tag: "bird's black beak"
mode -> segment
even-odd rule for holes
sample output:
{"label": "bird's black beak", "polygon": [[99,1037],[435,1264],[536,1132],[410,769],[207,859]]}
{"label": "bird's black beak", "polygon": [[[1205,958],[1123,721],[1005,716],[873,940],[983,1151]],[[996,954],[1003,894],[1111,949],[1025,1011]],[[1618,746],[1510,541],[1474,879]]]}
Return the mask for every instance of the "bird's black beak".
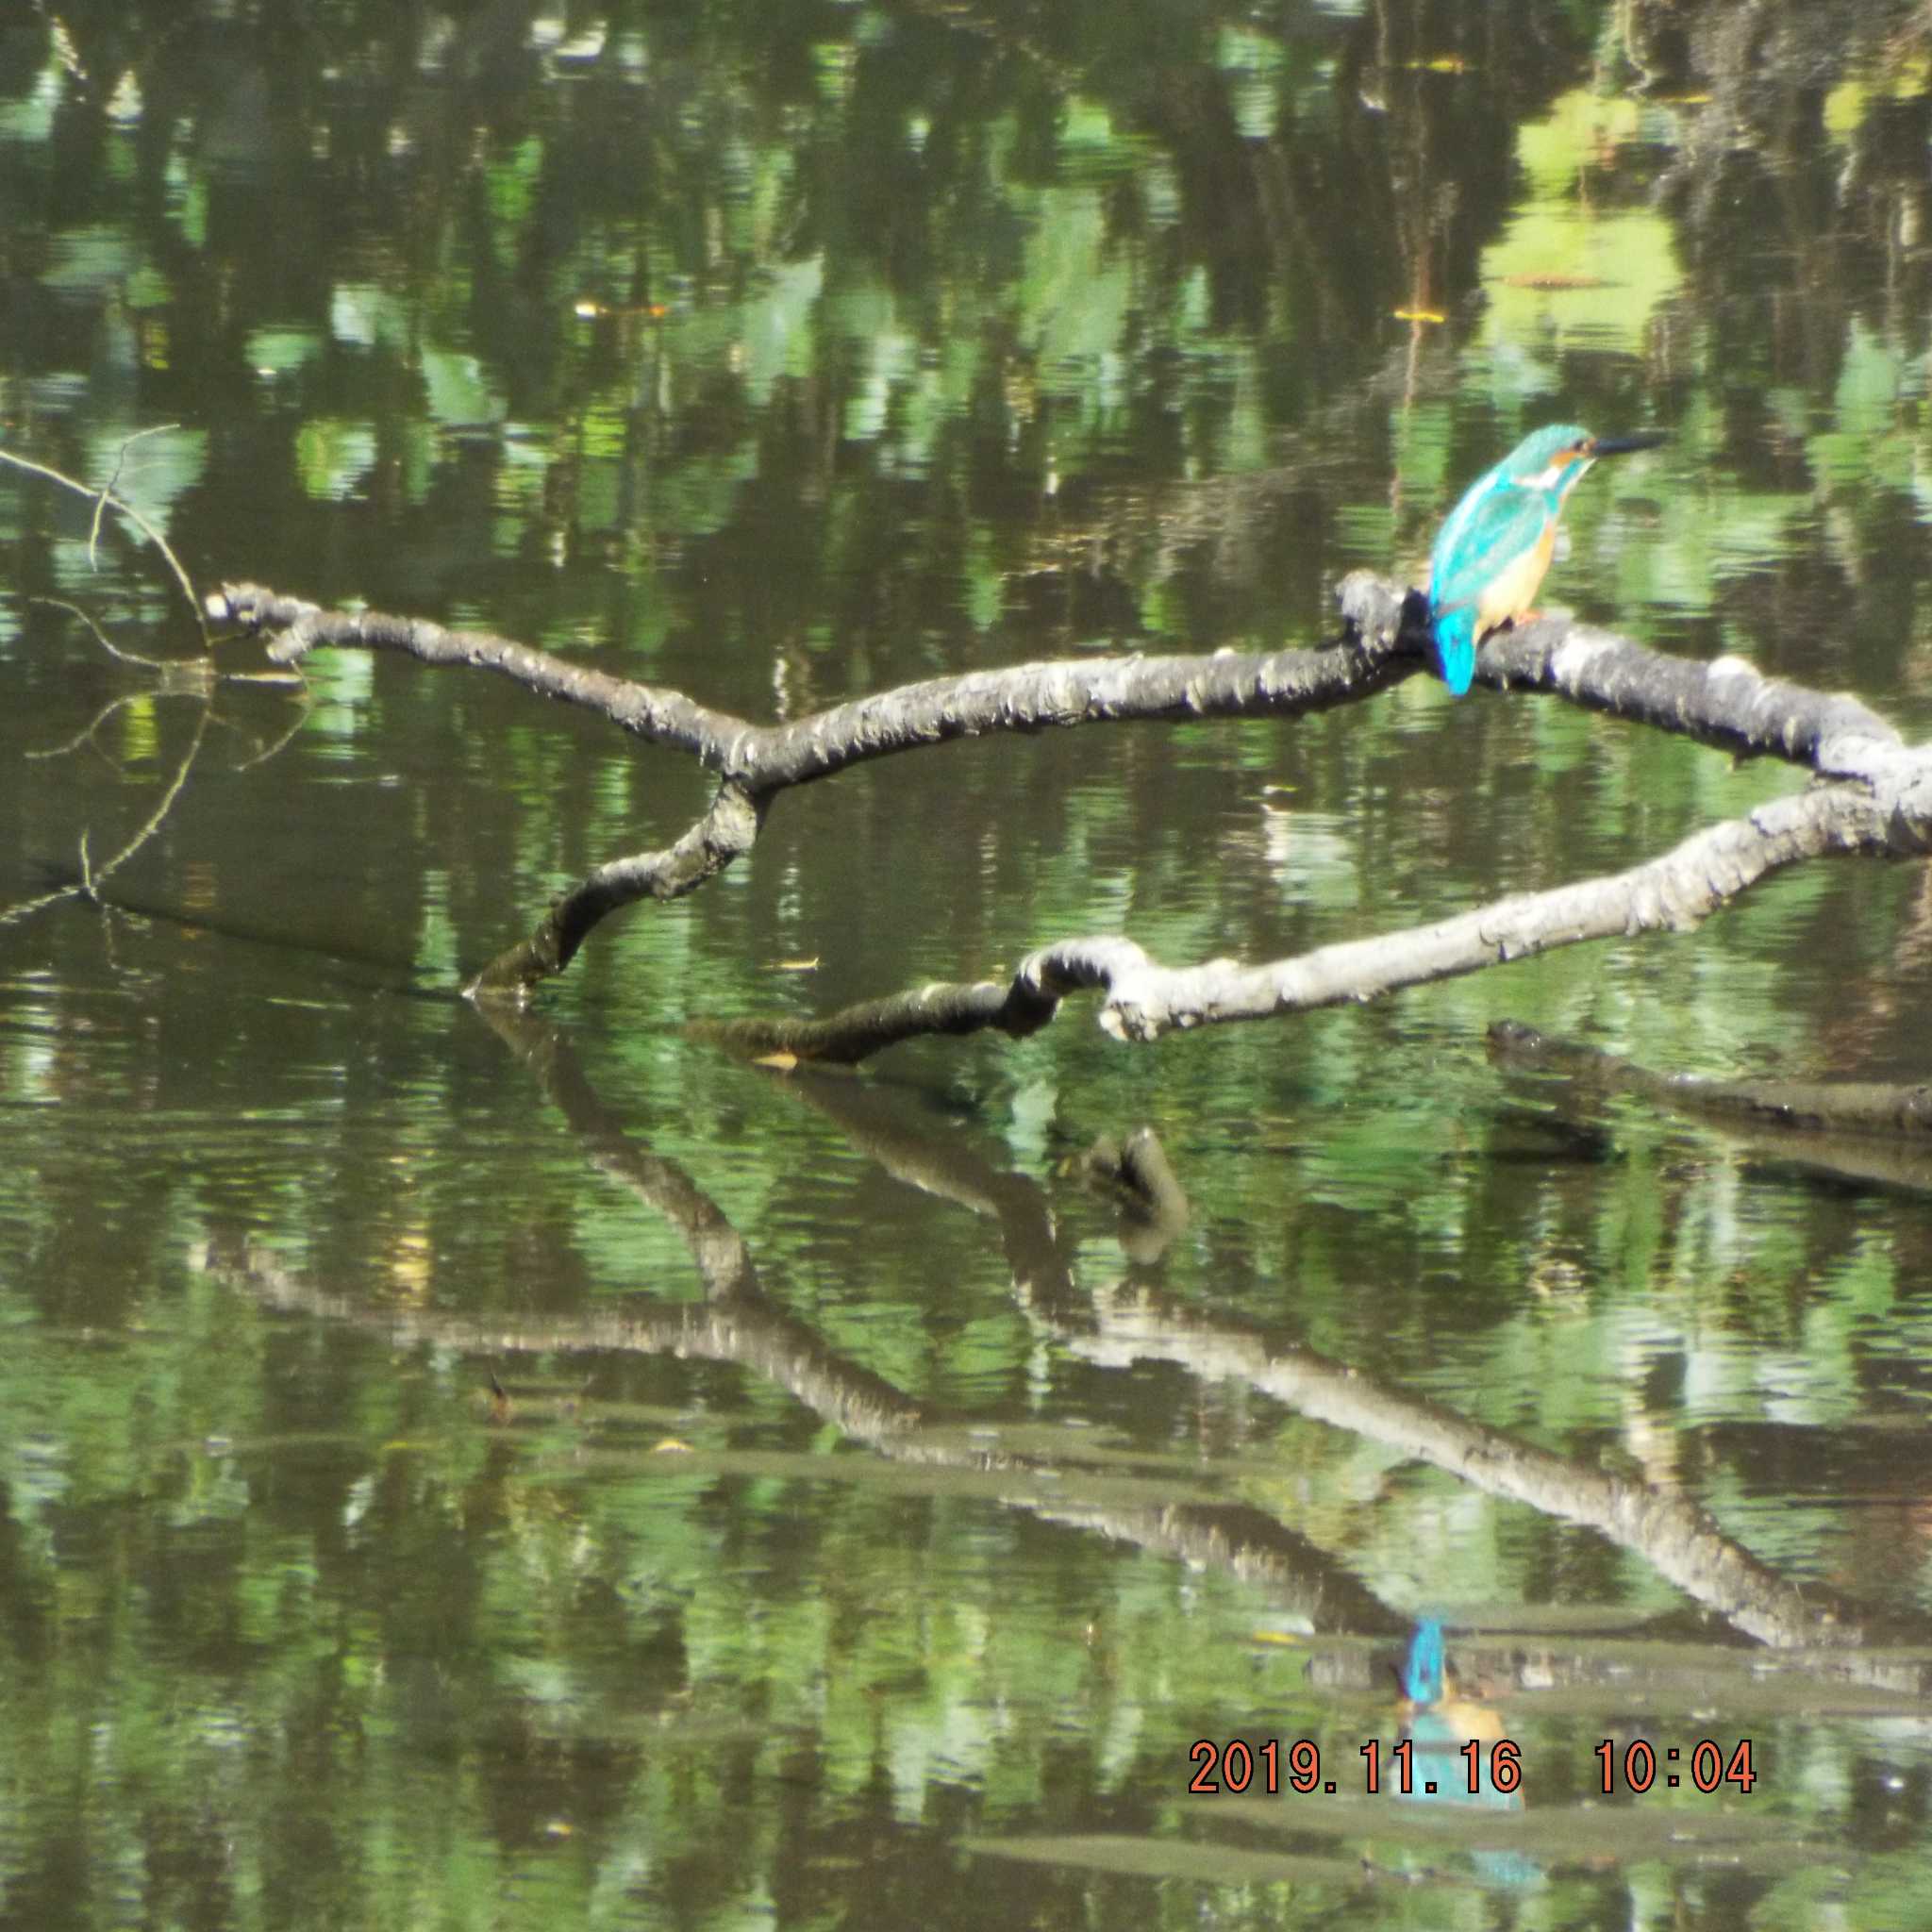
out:
{"label": "bird's black beak", "polygon": [[1643,450],[1658,446],[1668,440],[1663,432],[1635,432],[1624,436],[1596,438],[1591,450],[1592,457],[1598,458]]}

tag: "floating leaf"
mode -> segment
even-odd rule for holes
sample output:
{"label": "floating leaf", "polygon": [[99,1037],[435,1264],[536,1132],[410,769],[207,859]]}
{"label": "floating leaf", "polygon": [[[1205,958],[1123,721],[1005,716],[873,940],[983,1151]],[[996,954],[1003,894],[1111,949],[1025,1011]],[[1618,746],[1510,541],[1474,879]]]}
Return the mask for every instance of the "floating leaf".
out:
{"label": "floating leaf", "polygon": [[1610,285],[1602,277],[1589,275],[1556,271],[1527,271],[1510,274],[1500,278],[1507,286],[1550,291],[1601,289]]}

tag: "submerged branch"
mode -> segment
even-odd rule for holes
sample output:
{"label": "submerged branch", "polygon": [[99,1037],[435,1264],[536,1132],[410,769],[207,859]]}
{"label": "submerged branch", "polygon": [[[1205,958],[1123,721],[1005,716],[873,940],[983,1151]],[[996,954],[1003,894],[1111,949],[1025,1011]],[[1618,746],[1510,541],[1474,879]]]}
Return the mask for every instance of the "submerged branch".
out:
{"label": "submerged branch", "polygon": [[1490,1027],[1489,1043],[1497,1058],[1561,1073],[1599,1091],[1625,1091],[1683,1112],[1754,1128],[1782,1128],[1804,1134],[1860,1135],[1923,1141],[1932,1136],[1932,1086],[1837,1080],[1720,1079],[1683,1074],[1663,1074],[1582,1043],[1549,1039],[1521,1023],[1498,1021]]}
{"label": "submerged branch", "polygon": [[1877,791],[1840,784],[1771,801],[1744,817],[1698,831],[1667,854],[1615,874],[1502,899],[1434,924],[1328,946],[1292,958],[1253,966],[1224,958],[1188,967],[1164,967],[1125,937],[1093,937],[1049,943],[1021,963],[1010,986],[935,987],[853,1007],[821,1023],[741,1021],[703,1030],[741,1052],[853,1060],[909,1034],[921,1010],[930,1010],[947,1023],[924,1030],[960,1032],[973,1011],[983,1013],[980,1024],[1016,1031],[1004,1016],[1019,1010],[1041,1025],[1067,994],[1084,990],[1104,993],[1101,1025],[1119,1039],[1146,1042],[1173,1030],[1357,1002],[1585,941],[1690,928],[1771,873],[1832,851],[1920,856],[1932,842],[1932,755],[1921,755],[1915,782]]}
{"label": "submerged branch", "polygon": [[[1617,874],[1509,898],[1432,925],[1252,967],[1226,960],[1162,968],[1124,937],[1072,939],[1035,951],[1008,983],[942,984],[855,1006],[825,1019],[708,1023],[705,1033],[743,1055],[851,1063],[915,1035],[998,1029],[1017,1038],[1046,1024],[1067,991],[1103,991],[1103,1024],[1123,1039],[1150,1040],[1178,1028],[1358,1001],[1584,941],[1689,928],[1773,871],[1831,850],[1919,855],[1932,841],[1932,755],[1905,747],[1892,727],[1857,702],[1763,677],[1737,659],[1690,664],[1565,620],[1542,619],[1483,643],[1478,670],[1492,685],[1527,685],[1743,755],[1774,755],[1842,782],[1694,834],[1671,852]],[[210,613],[277,632],[268,655],[284,664],[324,645],[397,650],[430,664],[488,667],[541,694],[591,708],[645,740],[688,752],[724,779],[708,811],[671,846],[608,862],[561,894],[532,936],[490,962],[470,988],[473,996],[522,999],[542,979],[563,970],[594,924],[624,905],[688,893],[752,849],[772,797],[860,762],[961,737],[1123,720],[1306,714],[1367,696],[1410,674],[1421,653],[1419,597],[1358,572],[1339,591],[1354,649],[1040,662],[926,681],[832,707],[791,724],[763,726],[701,705],[681,691],[615,678],[504,639],[374,612],[329,611],[253,585],[229,585],[209,601]]]}
{"label": "submerged branch", "polygon": [[1861,1185],[1932,1193],[1932,1086],[1840,1080],[1725,1079],[1661,1074],[1587,1045],[1549,1039],[1515,1021],[1492,1023],[1487,1038],[1491,1054],[1505,1069],[1552,1076],[1556,1108],[1564,1117],[1590,1119],[1612,1094],[1631,1094],[1655,1109],[1699,1121],[1754,1158]]}
{"label": "submerged branch", "polygon": [[489,963],[466,990],[472,999],[508,998],[520,1005],[529,987],[564,970],[589,932],[608,913],[643,898],[669,900],[687,895],[752,849],[762,818],[761,804],[730,780],[720,786],[708,811],[670,847],[608,862],[557,898],[533,934]]}
{"label": "submerged branch", "polygon": [[[856,764],[958,739],[1096,723],[1245,715],[1302,716],[1347,703],[1396,682],[1418,667],[1408,646],[1080,659],[1037,663],[932,679],[839,705],[786,724],[761,725],[701,704],[680,691],[616,677],[502,638],[372,611],[331,611],[253,584],[229,584],[207,601],[209,616],[276,633],[267,648],[272,661],[291,665],[314,648],[341,647],[391,650],[432,665],[492,669],[536,693],[590,709],[647,741],[688,753],[724,780],[708,814],[669,848],[611,861],[563,893],[530,938],[493,959],[472,983],[472,995],[522,998],[541,980],[563,970],[588,932],[608,913],[643,898],[670,898],[688,892],[750,849],[769,801],[781,791],[826,777]],[[837,1058],[809,1045],[799,1057]]]}
{"label": "submerged branch", "polygon": [[1123,1142],[1104,1134],[1074,1161],[1074,1169],[1097,1185],[1115,1191],[1125,1204],[1120,1239],[1131,1261],[1153,1266],[1189,1225],[1191,1211],[1187,1193],[1152,1126],[1142,1124]]}
{"label": "submerged branch", "polygon": [[1023,972],[1010,982],[935,983],[906,992],[856,1004],[820,1020],[786,1019],[697,1020],[688,1030],[741,1057],[785,1063],[855,1064],[886,1048],[910,1039],[939,1035],[962,1036],[990,1028],[1021,1039],[1045,1025],[1058,1010],[1058,997],[1026,981]]}

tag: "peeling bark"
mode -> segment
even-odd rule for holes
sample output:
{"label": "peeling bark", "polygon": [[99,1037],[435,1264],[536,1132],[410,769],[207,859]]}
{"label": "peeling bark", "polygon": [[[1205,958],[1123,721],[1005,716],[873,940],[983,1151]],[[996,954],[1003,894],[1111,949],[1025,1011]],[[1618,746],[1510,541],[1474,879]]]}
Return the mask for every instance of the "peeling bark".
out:
{"label": "peeling bark", "polygon": [[[1358,1001],[1586,941],[1690,928],[1774,872],[1831,852],[1921,857],[1932,841],[1932,751],[1911,747],[1863,704],[1763,676],[1737,658],[1692,664],[1565,619],[1543,618],[1484,641],[1476,675],[1498,690],[1536,690],[1743,756],[1775,756],[1835,782],[1692,834],[1669,852],[1615,874],[1506,898],[1436,924],[1252,966],[1226,959],[1167,968],[1122,935],[1066,938],[1036,949],[1007,983],[939,984],[858,1004],[822,1020],[760,1019],[703,1023],[702,1034],[746,1057],[853,1063],[909,1037],[995,1029],[1019,1038],[1045,1024],[1070,991],[1102,992],[1101,1024],[1121,1040],[1148,1041],[1173,1030]],[[671,846],[609,861],[562,893],[529,938],[490,962],[469,989],[473,997],[524,1000],[536,984],[565,968],[587,935],[608,914],[639,899],[681,897],[752,850],[772,797],[861,762],[962,737],[1108,722],[1310,713],[1375,694],[1420,666],[1424,611],[1418,594],[1358,572],[1340,586],[1346,649],[1051,661],[933,679],[829,708],[789,724],[758,725],[670,690],[612,677],[493,636],[371,612],[331,612],[252,585],[225,586],[209,613],[275,632],[268,655],[286,664],[321,646],[392,649],[431,664],[488,667],[541,694],[591,708],[641,738],[691,755],[723,780],[707,813]]]}
{"label": "peeling bark", "polygon": [[[1889,810],[1868,787],[1840,784],[1772,801],[1745,817],[1696,832],[1671,852],[1618,874],[1504,899],[1433,924],[1324,947],[1291,958],[1252,966],[1225,958],[1180,968],[1161,965],[1129,939],[1099,935],[1051,943],[1023,960],[1009,985],[938,986],[852,1007],[821,1022],[743,1021],[704,1028],[705,1034],[741,1052],[852,1061],[919,1031],[960,1033],[990,1025],[1013,1032],[1042,1024],[1071,992],[1102,993],[1101,1025],[1121,1040],[1145,1042],[1172,1031],[1370,1000],[1406,987],[1465,974],[1568,945],[1640,933],[1689,930],[1774,871],[1834,851],[1919,856],[1932,841],[1932,797]],[[944,1024],[918,1025],[925,1013],[943,1017]],[[1026,1028],[1010,1024],[1015,1012],[1027,1015]]]}
{"label": "peeling bark", "polygon": [[[1477,649],[1476,679],[1500,691],[1525,689],[1563,696],[1586,708],[1648,724],[1737,754],[1775,756],[1827,776],[1868,777],[1886,753],[1901,748],[1898,731],[1853,697],[1824,694],[1762,674],[1735,656],[1706,662],[1678,658],[1566,617],[1546,616],[1489,637]],[[1356,572],[1338,587],[1338,602],[1346,625],[1374,652],[1421,650],[1426,602],[1367,572]]]}

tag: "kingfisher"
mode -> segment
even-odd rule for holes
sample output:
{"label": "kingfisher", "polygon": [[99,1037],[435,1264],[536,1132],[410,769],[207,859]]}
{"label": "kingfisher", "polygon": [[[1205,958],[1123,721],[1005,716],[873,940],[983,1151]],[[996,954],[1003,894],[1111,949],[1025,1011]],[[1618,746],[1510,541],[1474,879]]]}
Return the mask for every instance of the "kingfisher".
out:
{"label": "kingfisher", "polygon": [[1553,557],[1557,528],[1567,495],[1597,458],[1657,446],[1666,439],[1654,431],[1603,439],[1575,425],[1554,425],[1535,431],[1469,489],[1445,522],[1432,550],[1428,596],[1430,650],[1435,666],[1453,694],[1462,695],[1472,683],[1477,643],[1483,636],[1527,614]]}
{"label": "kingfisher", "polygon": [[1447,1742],[1497,1739],[1503,1734],[1500,1715],[1476,1700],[1465,1697],[1446,1660],[1441,1621],[1432,1617],[1418,1622],[1399,1674],[1409,1732],[1419,1748],[1442,1750]]}
{"label": "kingfisher", "polygon": [[1412,1636],[1400,1676],[1405,1702],[1413,1708],[1425,1708],[1442,1702],[1447,1689],[1447,1674],[1442,1627],[1439,1618],[1421,1619]]}
{"label": "kingfisher", "polygon": [[[1404,1695],[1406,1757],[1400,1744],[1388,1759],[1393,1796],[1418,1803],[1518,1812],[1524,1808],[1520,1759],[1505,1739],[1503,1715],[1486,1705],[1461,1698],[1445,1661],[1441,1624],[1433,1617],[1417,1624],[1400,1675]],[[1472,1862],[1490,1883],[1518,1887],[1541,1880],[1541,1867],[1519,1851],[1495,1847],[1472,1850]]]}

